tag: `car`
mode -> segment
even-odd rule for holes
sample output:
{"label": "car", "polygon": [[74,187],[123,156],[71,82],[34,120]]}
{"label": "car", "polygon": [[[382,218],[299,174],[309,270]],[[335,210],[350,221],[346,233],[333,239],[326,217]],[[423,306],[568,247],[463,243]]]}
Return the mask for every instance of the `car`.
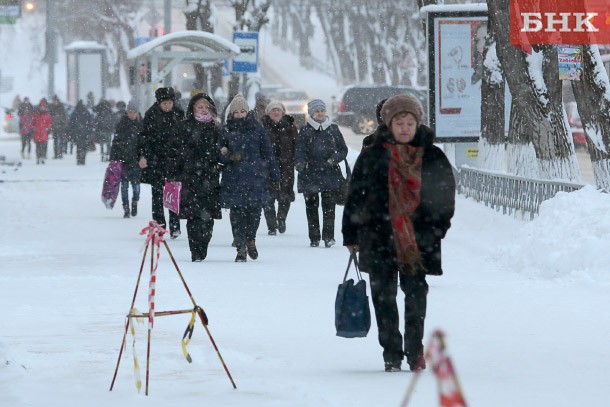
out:
{"label": "car", "polygon": [[19,133],[19,118],[18,114],[11,109],[5,108],[5,114],[3,126],[4,131],[8,133]]}
{"label": "car", "polygon": [[277,89],[267,95],[267,97],[270,101],[273,100],[281,102],[284,106],[286,110],[286,114],[293,116],[297,125],[304,124],[307,112],[307,103],[309,98],[306,92],[302,90],[291,89],[287,88],[280,88],[282,89]]}
{"label": "car", "polygon": [[580,117],[578,111],[576,102],[567,102],[565,108],[566,106],[566,112],[568,116],[568,120],[574,143],[575,147],[587,147],[587,143],[585,134]]}
{"label": "car", "polygon": [[415,95],[420,101],[424,107],[424,112],[427,112],[427,92],[408,86],[359,85],[353,85],[344,89],[338,97],[333,101],[331,115],[333,120],[336,124],[349,127],[357,134],[369,134],[374,131],[377,126],[377,121],[375,111],[378,102],[389,97],[401,94],[408,93]]}

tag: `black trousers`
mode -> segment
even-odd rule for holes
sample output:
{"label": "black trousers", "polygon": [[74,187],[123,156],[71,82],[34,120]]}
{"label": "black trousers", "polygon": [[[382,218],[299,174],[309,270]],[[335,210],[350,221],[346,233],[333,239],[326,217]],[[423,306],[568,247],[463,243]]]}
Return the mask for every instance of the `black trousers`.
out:
{"label": "black trousers", "polygon": [[207,253],[207,249],[212,236],[214,224],[214,220],[209,212],[205,211],[203,211],[197,216],[188,216],[186,224],[190,252],[195,256],[202,253]]}
{"label": "black trousers", "polygon": [[[306,209],[306,213],[308,224],[308,231],[310,240],[315,241],[334,239],[335,219],[335,205],[336,207],[334,191],[324,191],[314,194],[304,194]],[[323,225],[321,235],[320,232],[319,209],[320,203],[320,196],[321,198]]]}
{"label": "black trousers", "polygon": [[259,227],[261,218],[261,206],[246,205],[244,206],[235,206],[230,209],[230,219],[235,243],[238,250],[241,248],[245,248],[247,242],[255,240],[257,231]]}
{"label": "black trousers", "polygon": [[288,214],[291,203],[290,197],[286,198],[281,198],[277,200],[278,204],[276,213],[275,203],[276,199],[275,198],[271,198],[268,206],[264,208],[264,213],[267,225],[269,231],[275,231],[278,227],[278,222],[285,222]]}
{"label": "black trousers", "polygon": [[[152,216],[154,221],[161,225],[167,225],[165,219],[165,209],[163,205],[163,196],[164,180],[160,181],[157,181],[151,185],[152,205]],[[180,219],[178,215],[171,211],[169,211],[169,229],[170,233],[180,230]]]}
{"label": "black trousers", "polygon": [[[404,353],[410,366],[416,366],[423,353],[423,347],[424,323],[426,314],[428,287],[423,271],[414,276],[408,276],[404,274],[387,270],[376,270],[374,274],[370,274],[371,292],[378,329],[378,340],[383,349],[384,361],[394,362],[402,360]],[[405,295],[404,305],[405,325],[404,339],[399,330],[399,314],[396,300],[399,274],[400,276],[400,287]]]}

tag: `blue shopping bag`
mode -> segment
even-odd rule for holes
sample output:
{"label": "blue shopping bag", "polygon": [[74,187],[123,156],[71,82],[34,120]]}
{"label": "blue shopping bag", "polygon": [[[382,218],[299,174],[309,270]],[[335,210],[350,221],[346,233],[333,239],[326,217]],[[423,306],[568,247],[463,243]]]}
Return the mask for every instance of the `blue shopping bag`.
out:
{"label": "blue shopping bag", "polygon": [[[366,337],[371,325],[371,318],[368,297],[366,291],[366,281],[362,279],[361,275],[358,268],[358,263],[356,253],[352,253],[350,257],[343,281],[338,287],[335,303],[335,317],[336,335],[341,337],[348,338]],[[354,279],[347,280],[347,275],[353,262],[358,281],[355,283]]]}

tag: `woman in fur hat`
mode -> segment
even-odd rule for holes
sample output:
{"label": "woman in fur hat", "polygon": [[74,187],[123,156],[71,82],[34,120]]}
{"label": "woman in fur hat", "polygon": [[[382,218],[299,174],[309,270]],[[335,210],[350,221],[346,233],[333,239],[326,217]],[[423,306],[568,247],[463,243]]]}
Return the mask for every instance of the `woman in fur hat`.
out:
{"label": "woman in fur hat", "polygon": [[[291,203],[295,200],[294,189],[294,154],[298,131],[294,121],[294,117],[286,114],[284,105],[278,101],[272,101],[266,106],[265,114],[262,118],[262,123],[269,136],[274,155],[279,165],[281,176],[279,183],[270,183],[270,198],[269,205],[264,210],[269,235],[276,235],[277,231],[283,234],[286,230],[286,220]],[[276,212],[275,203],[276,199],[278,203]]]}
{"label": "woman in fur hat", "polygon": [[192,262],[202,262],[207,256],[208,248],[212,235],[215,219],[221,219],[219,200],[219,168],[216,149],[220,126],[216,111],[216,106],[212,98],[208,94],[200,93],[194,95],[189,101],[180,136],[171,140],[169,146],[171,159],[168,168],[168,179],[182,182],[180,212],[180,218],[187,219],[186,226]]}
{"label": "woman in fur hat", "polygon": [[[348,150],[344,138],[337,125],[331,122],[330,118],[326,115],[326,105],[321,99],[314,99],[308,103],[308,117],[305,125],[300,128],[299,135],[295,151],[295,166],[299,174],[297,182],[298,192],[304,194],[308,224],[308,231],[311,247],[318,247],[321,239],[324,239],[325,247],[329,248],[335,244],[334,232],[335,218],[336,196],[342,184],[343,176],[338,164],[346,158]],[[322,233],[320,233],[319,208],[321,200],[323,222]]]}
{"label": "woman in fur hat", "polygon": [[[451,225],[450,221],[454,213],[455,182],[451,165],[442,150],[433,145],[435,136],[433,130],[422,124],[423,110],[421,103],[414,96],[405,94],[389,98],[381,108],[382,123],[378,128],[369,147],[363,149],[356,163],[350,180],[348,198],[343,212],[342,229],[344,244],[351,253],[359,253],[360,270],[369,273],[372,297],[386,371],[399,371],[404,356],[411,371],[425,369],[422,345],[428,288],[425,275],[441,275],[441,242]],[[399,314],[396,301],[398,282],[405,296],[405,328],[404,339],[399,330]]]}
{"label": "woman in fur hat", "polygon": [[255,242],[256,232],[260,224],[261,210],[269,204],[269,177],[274,182],[279,181],[281,175],[270,145],[269,139],[263,127],[256,119],[253,111],[249,111],[248,103],[243,96],[238,94],[231,102],[228,108],[229,113],[227,121],[221,132],[217,147],[219,154],[219,160],[223,166],[221,184],[221,206],[230,209],[230,217],[234,240],[237,251],[236,262],[247,262],[247,256],[254,260],[258,258],[258,252]]}

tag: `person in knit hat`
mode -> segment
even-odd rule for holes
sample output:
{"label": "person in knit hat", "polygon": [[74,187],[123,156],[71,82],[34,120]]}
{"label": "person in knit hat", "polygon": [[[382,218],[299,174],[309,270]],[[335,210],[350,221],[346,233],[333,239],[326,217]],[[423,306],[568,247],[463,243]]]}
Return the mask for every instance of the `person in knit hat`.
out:
{"label": "person in knit hat", "polygon": [[[308,234],[311,247],[318,247],[321,239],[325,241],[325,248],[329,248],[335,244],[334,230],[336,201],[344,180],[339,164],[346,158],[348,151],[343,135],[336,124],[332,123],[330,119],[326,114],[326,105],[321,99],[314,99],[308,103],[308,117],[305,124],[300,128],[299,135],[295,149],[295,167],[298,172],[297,186],[298,192],[304,194],[308,224]],[[319,208],[321,203],[322,209],[322,231],[320,234]]]}
{"label": "person in knit hat", "polygon": [[270,199],[269,192],[269,177],[273,183],[279,181],[280,173],[278,165],[272,150],[268,135],[256,118],[254,112],[249,110],[248,103],[242,95],[238,94],[233,99],[227,109],[229,113],[227,120],[221,131],[217,146],[219,154],[219,161],[223,166],[220,187],[220,199],[222,207],[230,209],[230,219],[234,240],[237,251],[236,262],[246,262],[248,256],[255,261],[259,255],[255,240],[257,231],[260,224],[261,210],[268,205]]}
{"label": "person in knit hat", "polygon": [[[388,98],[381,108],[382,123],[375,132],[370,145],[362,150],[352,172],[342,222],[343,244],[351,254],[358,253],[360,270],[369,273],[372,298],[378,326],[378,339],[383,351],[384,367],[387,372],[400,371],[405,356],[410,370],[415,371],[425,369],[423,341],[428,289],[426,275],[442,275],[441,258],[441,241],[449,230],[455,207],[455,182],[451,164],[441,149],[433,144],[435,137],[434,131],[423,124],[423,108],[418,99],[411,95],[405,94]],[[405,295],[404,307],[405,331],[401,335],[397,296],[398,285]]]}
{"label": "person in knit hat", "polygon": [[271,100],[266,108],[266,114],[262,117],[261,121],[270,139],[272,149],[280,168],[280,179],[279,183],[270,182],[270,202],[264,209],[264,213],[269,235],[277,235],[278,230],[282,235],[286,230],[286,221],[291,203],[295,200],[294,187],[294,154],[298,131],[294,117],[286,114],[285,106],[279,101]]}

